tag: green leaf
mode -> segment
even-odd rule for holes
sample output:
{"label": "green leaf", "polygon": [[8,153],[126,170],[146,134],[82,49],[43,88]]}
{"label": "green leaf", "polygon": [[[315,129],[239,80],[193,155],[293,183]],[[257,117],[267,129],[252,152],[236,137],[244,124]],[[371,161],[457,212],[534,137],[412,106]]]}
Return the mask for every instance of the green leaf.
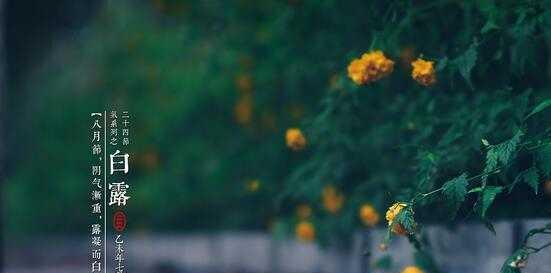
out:
{"label": "green leaf", "polygon": [[[512,138],[508,140],[493,146],[487,151],[486,160],[484,171],[486,173],[493,171],[497,168],[499,162],[505,167],[515,156],[517,151],[518,144],[519,144],[524,133],[522,130],[518,130]],[[487,179],[487,174],[482,177],[484,183]]]}
{"label": "green leaf", "polygon": [[521,248],[513,253],[510,257],[508,257],[502,266],[500,270],[500,273],[519,273],[521,272],[518,266],[515,266],[522,262],[526,261],[528,257],[528,252],[524,249]]}
{"label": "green leaf", "polygon": [[484,189],[481,187],[475,187],[468,191],[468,193],[473,193],[480,192]]}
{"label": "green leaf", "polygon": [[542,171],[544,178],[549,178],[550,175],[551,177],[551,144],[546,144],[538,149],[536,152],[536,163],[540,170]]}
{"label": "green leaf", "polygon": [[477,52],[478,42],[474,41],[466,51],[462,54],[456,58],[453,61],[459,72],[467,82],[470,87],[473,88],[471,77],[471,70],[475,67],[477,59]]}
{"label": "green leaf", "polygon": [[468,185],[467,174],[463,172],[463,174],[447,182],[443,186],[443,194],[446,199],[446,204],[450,207],[452,212],[451,214],[451,218],[454,218],[461,205],[465,199],[465,196],[467,192],[466,189]]}
{"label": "green leaf", "polygon": [[427,191],[433,187],[433,177],[436,172],[437,163],[437,159],[436,155],[430,152],[425,152],[419,155],[419,163],[417,169],[417,182],[418,180],[417,190],[422,192]]}
{"label": "green leaf", "polygon": [[514,42],[510,46],[511,70],[517,75],[522,75],[528,65],[534,66],[537,56],[535,55],[536,49],[536,44],[533,38],[536,27],[536,20],[525,20],[530,15],[524,10],[514,26],[509,29],[510,34],[513,38]]}
{"label": "green leaf", "polygon": [[534,166],[531,167],[519,173],[509,188],[509,193],[511,192],[517,183],[522,182],[526,183],[527,184],[534,189],[535,194],[539,193],[538,192],[539,182],[539,178],[538,169]]}
{"label": "green leaf", "polygon": [[547,99],[540,103],[535,107],[534,108],[525,118],[526,119],[527,119],[536,114],[544,110],[548,107],[551,106],[551,99]]}
{"label": "green leaf", "polygon": [[413,217],[413,211],[410,206],[408,206],[404,208],[395,216],[394,223],[398,223],[402,225],[406,230],[409,234],[413,234],[415,231],[416,227],[416,223]]}
{"label": "green leaf", "polygon": [[503,188],[502,186],[486,186],[481,193],[479,198],[475,205],[474,209],[477,214],[482,218],[486,218],[486,213],[489,207],[491,206],[495,199],[498,194],[502,192]]}

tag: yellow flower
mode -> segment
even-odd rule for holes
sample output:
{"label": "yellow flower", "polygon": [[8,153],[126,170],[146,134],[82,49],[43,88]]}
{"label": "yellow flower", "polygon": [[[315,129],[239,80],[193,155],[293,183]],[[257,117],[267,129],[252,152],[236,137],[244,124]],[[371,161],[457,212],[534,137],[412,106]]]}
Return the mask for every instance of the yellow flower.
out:
{"label": "yellow flower", "polygon": [[409,266],[403,269],[402,273],[424,273],[421,269],[415,266]]}
{"label": "yellow flower", "polygon": [[408,206],[404,203],[395,203],[388,209],[386,213],[386,217],[385,217],[388,222],[388,226],[392,226],[392,231],[397,234],[400,235],[405,235],[407,232],[405,228],[400,224],[398,223],[394,225],[393,224],[394,219],[403,208],[407,207]]}
{"label": "yellow flower", "polygon": [[240,124],[245,125],[250,123],[252,118],[252,107],[253,101],[251,96],[249,95],[244,95],[239,98],[239,99],[234,108],[234,114],[236,122]]}
{"label": "yellow flower", "polygon": [[322,199],[324,208],[331,213],[334,214],[338,213],[342,207],[344,202],[344,196],[337,191],[335,187],[331,186],[325,186],[322,192]]}
{"label": "yellow flower", "polygon": [[246,190],[249,192],[255,192],[259,190],[260,186],[260,181],[257,179],[253,179],[255,180],[248,181],[246,185]]}
{"label": "yellow flower", "polygon": [[298,217],[303,220],[308,219],[311,215],[312,212],[311,207],[306,204],[302,204],[297,207],[296,212]]}
{"label": "yellow flower", "polygon": [[369,204],[365,204],[360,208],[359,212],[359,216],[362,222],[367,226],[372,227],[376,226],[379,221],[379,215],[375,209],[374,207]]}
{"label": "yellow flower", "polygon": [[551,180],[550,180],[544,183],[544,189],[545,193],[551,196]]}
{"label": "yellow flower", "polygon": [[411,74],[412,78],[422,85],[427,86],[434,84],[436,82],[436,78],[434,66],[434,61],[427,61],[419,58],[411,63],[413,69]]}
{"label": "yellow flower", "polygon": [[304,149],[307,143],[305,138],[300,129],[296,128],[288,128],[286,132],[286,143],[289,148],[295,151],[301,150]]}
{"label": "yellow flower", "polygon": [[394,62],[386,57],[381,51],[374,51],[365,53],[358,59],[354,59],[349,65],[347,69],[348,71],[348,75],[355,83],[359,85],[366,84],[371,82],[376,81],[389,74],[393,71]]}
{"label": "yellow flower", "polygon": [[298,239],[302,241],[307,241],[305,242],[313,241],[315,238],[315,229],[312,223],[311,223],[307,221],[300,221],[302,222],[298,223],[295,229],[295,233]]}

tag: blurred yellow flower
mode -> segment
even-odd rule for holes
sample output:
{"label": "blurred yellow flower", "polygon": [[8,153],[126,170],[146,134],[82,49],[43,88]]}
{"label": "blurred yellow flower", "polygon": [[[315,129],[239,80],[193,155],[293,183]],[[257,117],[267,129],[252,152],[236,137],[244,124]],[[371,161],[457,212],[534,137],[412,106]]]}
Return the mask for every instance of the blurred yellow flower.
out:
{"label": "blurred yellow flower", "polygon": [[251,96],[249,95],[244,95],[239,98],[234,108],[234,114],[236,122],[242,125],[245,125],[250,123],[252,119],[252,109],[253,101]]}
{"label": "blurred yellow flower", "polygon": [[422,85],[427,86],[434,84],[436,82],[436,78],[434,66],[434,61],[427,61],[419,58],[411,63],[413,69],[411,74],[412,78]]}
{"label": "blurred yellow flower", "polygon": [[297,238],[302,241],[309,242],[314,240],[316,235],[315,234],[315,229],[312,223],[307,221],[300,221],[302,222],[298,223],[295,229],[295,233]]}
{"label": "blurred yellow flower", "polygon": [[421,269],[415,266],[409,266],[403,269],[402,273],[424,273]]}
{"label": "blurred yellow flower", "polygon": [[298,218],[304,220],[308,219],[311,215],[312,214],[312,210],[310,206],[306,204],[302,204],[297,207],[296,211]]}
{"label": "blurred yellow flower", "polygon": [[246,190],[249,192],[257,192],[259,189],[261,184],[260,181],[261,180],[255,179],[247,182],[246,186]]}
{"label": "blurred yellow flower", "polygon": [[241,74],[237,76],[235,80],[235,84],[238,91],[239,91],[243,94],[244,93],[249,93],[252,91],[253,85],[250,75],[246,74]]}
{"label": "blurred yellow flower", "polygon": [[307,143],[306,139],[299,128],[290,128],[288,130],[287,128],[285,139],[286,137],[286,143],[289,148],[295,151],[301,150],[304,149]]}
{"label": "blurred yellow flower", "polygon": [[336,188],[330,185],[326,186],[325,186],[322,192],[322,199],[324,208],[329,212],[335,214],[339,212],[343,205],[344,201],[344,196],[340,193],[338,192]]}
{"label": "blurred yellow flower", "polygon": [[404,203],[395,203],[388,209],[386,213],[386,217],[385,217],[388,222],[388,225],[393,227],[392,230],[395,233],[399,235],[404,235],[406,234],[406,230],[402,225],[398,223],[394,225],[393,224],[394,219],[403,208],[407,207],[408,206]]}
{"label": "blurred yellow flower", "polygon": [[385,56],[382,51],[377,50],[371,52],[365,53],[358,59],[354,59],[349,65],[347,69],[348,71],[348,75],[355,83],[359,85],[366,84],[371,82],[376,81],[389,74],[393,71],[394,62]]}
{"label": "blurred yellow flower", "polygon": [[379,215],[375,209],[374,207],[369,204],[365,204],[363,205],[362,205],[359,211],[359,216],[363,224],[370,227],[373,227],[377,225],[379,221]]}
{"label": "blurred yellow flower", "polygon": [[544,189],[545,193],[551,196],[551,180],[550,180],[544,183]]}

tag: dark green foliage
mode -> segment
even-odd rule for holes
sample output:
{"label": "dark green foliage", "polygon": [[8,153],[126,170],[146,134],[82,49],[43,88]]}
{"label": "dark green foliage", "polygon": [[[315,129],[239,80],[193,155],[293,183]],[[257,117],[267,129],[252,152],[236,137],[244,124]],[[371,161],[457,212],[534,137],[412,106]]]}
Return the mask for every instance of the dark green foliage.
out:
{"label": "dark green foliage", "polygon": [[459,208],[462,204],[466,197],[468,183],[466,174],[463,174],[447,182],[443,186],[443,190],[442,192],[444,196],[446,204],[451,208],[450,218],[454,218]]}
{"label": "dark green foliage", "polygon": [[509,189],[509,192],[511,192],[516,184],[520,182],[523,182],[530,186],[534,191],[535,194],[538,194],[538,190],[540,182],[540,177],[538,173],[538,169],[533,166],[518,174],[514,181],[511,185]]}
{"label": "dark green foliage", "polygon": [[483,188],[477,201],[474,207],[475,212],[481,217],[484,218],[486,217],[486,213],[488,209],[492,204],[494,202],[497,195],[502,192],[503,188],[504,187],[498,186],[488,186]]}
{"label": "dark green foliage", "polygon": [[477,52],[478,42],[475,40],[466,51],[452,61],[457,68],[462,77],[466,80],[470,87],[473,88],[472,83],[471,76],[471,72],[476,65],[477,57]]}
{"label": "dark green foliage", "polygon": [[[421,223],[470,218],[473,206],[478,217],[529,217],[549,199],[543,193],[528,199],[522,212],[509,213],[515,204],[499,202],[502,190],[511,188],[511,198],[525,198],[520,182],[538,190],[537,183],[549,180],[551,172],[550,97],[549,54],[550,5],[544,1],[472,1],[331,1],[295,0],[287,1],[184,1],[161,9],[151,4],[110,1],[79,37],[63,43],[64,58],[51,57],[23,83],[14,84],[26,96],[11,98],[10,113],[32,111],[32,116],[14,116],[13,131],[26,133],[10,136],[9,155],[14,167],[7,177],[6,192],[11,230],[25,234],[30,214],[43,223],[63,223],[65,230],[89,224],[81,212],[87,210],[87,174],[80,169],[89,159],[85,119],[91,111],[107,108],[129,108],[137,125],[132,153],[141,159],[153,154],[159,160],[157,166],[135,166],[133,206],[128,211],[142,221],[133,227],[182,230],[231,228],[267,229],[269,223],[278,223],[274,228],[279,235],[292,232],[296,221],[295,206],[306,202],[311,205],[318,238],[348,239],[359,226],[358,209],[364,203],[372,203],[384,220],[384,212],[394,201],[416,201],[397,218],[412,233]],[[395,62],[393,73],[369,85],[357,86],[347,76],[347,64],[366,51],[379,49]],[[253,83],[251,123],[241,125],[234,120],[234,108],[241,95],[235,83],[240,75],[248,75]],[[418,57],[435,61],[437,83],[425,88],[412,79],[410,61]],[[333,184],[345,195],[344,205],[337,214],[328,213],[320,202],[323,186]],[[301,127],[309,143],[304,151],[294,152],[285,148],[285,128]],[[262,183],[258,192],[245,192],[246,181],[259,178]],[[41,210],[33,203],[20,203],[25,198],[45,205]],[[301,108],[300,115],[291,114],[290,108]],[[57,225],[45,225],[54,232]],[[430,201],[443,200],[444,206]],[[64,171],[50,172],[62,166]]]}

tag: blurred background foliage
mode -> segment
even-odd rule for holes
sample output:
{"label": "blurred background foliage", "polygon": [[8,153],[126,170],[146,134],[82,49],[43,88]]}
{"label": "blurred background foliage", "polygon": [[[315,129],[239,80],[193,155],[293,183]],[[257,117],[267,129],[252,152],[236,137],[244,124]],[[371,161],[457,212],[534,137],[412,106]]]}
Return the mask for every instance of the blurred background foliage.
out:
{"label": "blurred background foliage", "polygon": [[[79,231],[86,232],[89,221],[89,112],[108,110],[128,110],[132,115],[131,172],[131,199],[128,208],[131,230],[180,231],[232,229],[268,229],[280,234],[291,234],[299,220],[311,221],[317,239],[348,238],[361,224],[358,214],[361,204],[371,203],[383,220],[386,208],[396,200],[407,200],[416,193],[429,191],[464,172],[475,176],[485,169],[486,151],[482,138],[494,145],[508,140],[522,129],[524,144],[539,147],[528,151],[515,147],[516,160],[507,163],[507,170],[490,178],[490,184],[507,185],[529,166],[538,165],[538,184],[549,180],[549,156],[550,112],[544,110],[526,120],[526,115],[538,104],[550,98],[549,43],[550,1],[318,1],[308,0],[266,1],[193,1],[157,0],[149,1],[105,1],[84,27],[56,42],[44,58],[10,82],[9,107],[11,132],[8,141],[10,172],[5,191],[8,234]],[[492,217],[538,217],[551,215],[550,196],[523,184],[516,187],[513,194],[499,196],[499,204],[491,212]],[[363,53],[378,48],[395,62],[393,74],[366,86],[356,86],[345,74],[349,62]],[[411,62],[420,56],[436,62],[438,83],[427,88],[410,79]],[[285,147],[285,130],[290,127],[302,128],[308,144],[304,150],[296,152]],[[449,212],[437,205],[415,213],[418,221],[442,221]],[[460,210],[458,220],[472,219],[473,195]],[[301,204],[311,211],[305,216],[295,211]],[[322,194],[328,188],[334,189],[334,194]]]}

